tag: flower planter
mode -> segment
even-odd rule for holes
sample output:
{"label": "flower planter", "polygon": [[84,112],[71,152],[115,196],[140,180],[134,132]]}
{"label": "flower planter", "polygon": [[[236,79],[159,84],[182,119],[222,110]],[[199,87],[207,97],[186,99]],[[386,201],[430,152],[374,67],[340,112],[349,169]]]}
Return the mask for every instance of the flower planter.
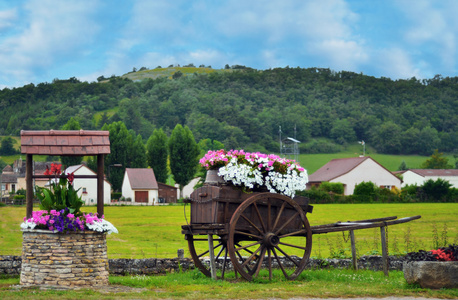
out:
{"label": "flower planter", "polygon": [[87,287],[108,285],[108,264],[106,238],[106,233],[102,233],[93,231],[83,231],[64,233],[57,233],[47,230],[23,230],[23,242],[22,267],[20,281],[21,285],[59,286],[74,287]]}
{"label": "flower planter", "polygon": [[458,261],[449,261],[445,262],[441,261],[415,261],[411,262],[404,262],[403,267],[404,277],[409,284],[417,283],[423,288],[439,289],[442,288],[458,288]]}

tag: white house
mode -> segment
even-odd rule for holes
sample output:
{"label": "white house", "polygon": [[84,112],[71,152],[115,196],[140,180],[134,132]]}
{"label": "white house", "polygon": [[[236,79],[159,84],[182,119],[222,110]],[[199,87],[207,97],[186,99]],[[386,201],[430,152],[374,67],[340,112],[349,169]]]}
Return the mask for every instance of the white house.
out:
{"label": "white house", "polygon": [[[78,195],[81,196],[86,205],[97,205],[97,180],[94,178],[74,178],[73,185],[76,190],[81,189],[78,191]],[[98,175],[87,167],[81,164],[68,167],[65,171],[66,175],[73,173],[76,175]],[[104,195],[103,204],[111,204],[111,185],[108,181],[104,180]]]}
{"label": "white house", "polygon": [[392,173],[370,157],[366,156],[367,157],[359,157],[336,159],[332,160],[309,176],[309,182],[306,187],[318,186],[323,182],[343,183],[344,187],[344,194],[349,195],[353,194],[356,185],[363,182],[371,182],[379,187],[391,189],[397,188],[401,189],[401,180]]}
{"label": "white house", "polygon": [[454,188],[458,188],[458,169],[409,169],[398,173],[403,175],[403,180],[402,187],[409,185],[415,185],[419,186],[423,185],[425,181],[431,179],[435,181],[440,178],[441,179],[449,182]]}
{"label": "white house", "polygon": [[147,168],[126,168],[123,181],[122,188],[122,196],[127,199],[130,198],[132,204],[138,203],[139,204],[155,205],[158,201],[158,184],[154,174],[153,169]]}

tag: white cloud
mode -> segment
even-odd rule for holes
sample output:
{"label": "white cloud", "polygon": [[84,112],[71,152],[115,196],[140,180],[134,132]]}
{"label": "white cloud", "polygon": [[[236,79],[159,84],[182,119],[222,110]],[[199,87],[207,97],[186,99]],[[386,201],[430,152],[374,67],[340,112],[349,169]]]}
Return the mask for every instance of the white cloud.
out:
{"label": "white cloud", "polygon": [[[452,72],[456,71],[456,60],[458,41],[456,37],[458,34],[458,21],[455,14],[458,10],[458,1],[437,1],[419,0],[413,5],[408,1],[400,2],[400,7],[405,13],[407,19],[411,22],[405,33],[406,40],[409,42],[412,48],[421,49],[423,55],[428,55],[439,58],[439,63],[446,69]],[[429,68],[438,68],[430,64]]]}
{"label": "white cloud", "polygon": [[87,50],[89,43],[93,42],[93,37],[99,27],[90,17],[95,5],[95,1],[73,2],[54,0],[31,0],[24,4],[23,9],[20,31],[15,35],[3,38],[0,50],[0,63],[4,68],[2,76],[12,76],[20,80],[30,80],[37,68],[44,70],[51,67],[61,57],[67,54],[76,58],[83,52]]}
{"label": "white cloud", "polygon": [[17,17],[17,10],[14,8],[12,9],[0,11],[0,32],[3,30],[11,27],[14,26],[14,22]]}
{"label": "white cloud", "polygon": [[414,77],[418,79],[423,78],[421,72],[418,68],[415,68],[408,53],[404,50],[399,48],[393,48],[389,49],[386,49],[379,52],[377,64],[379,69],[381,70],[384,77],[396,78],[407,79]]}

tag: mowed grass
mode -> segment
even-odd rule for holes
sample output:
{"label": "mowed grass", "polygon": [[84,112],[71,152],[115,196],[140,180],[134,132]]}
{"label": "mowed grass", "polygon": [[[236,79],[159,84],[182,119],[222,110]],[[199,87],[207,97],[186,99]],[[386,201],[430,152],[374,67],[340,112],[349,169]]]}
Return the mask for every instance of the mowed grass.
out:
{"label": "mowed grass", "polygon": [[389,277],[384,277],[383,272],[322,269],[324,270],[304,270],[300,276],[294,281],[289,281],[284,278],[280,271],[274,271],[272,281],[258,279],[251,282],[247,282],[240,279],[236,280],[232,277],[216,281],[206,277],[197,270],[169,274],[162,276],[129,275],[125,276],[110,276],[110,287],[75,290],[63,290],[19,289],[13,286],[19,284],[19,278],[9,279],[0,279],[0,299],[147,299],[272,299],[339,298],[366,298],[370,297],[377,298],[393,296],[398,297],[418,297],[448,299],[456,299],[458,295],[458,289],[442,289],[438,290],[422,289],[416,286],[406,284],[402,271],[391,271]]}
{"label": "mowed grass", "polygon": [[[332,223],[338,221],[351,221],[391,216],[404,217],[422,215],[421,219],[402,224],[390,226],[388,230],[388,244],[390,253],[401,254],[405,252],[422,249],[429,250],[433,248],[435,234],[440,242],[447,238],[447,243],[458,243],[458,203],[415,203],[411,204],[315,204],[313,213],[307,215],[311,226]],[[105,213],[106,219],[113,223],[119,230],[119,234],[112,234],[107,236],[108,258],[176,258],[178,249],[185,249],[185,257],[190,257],[187,244],[181,232],[181,226],[186,224],[186,219],[184,215],[184,206],[105,206]],[[22,255],[22,237],[19,225],[22,221],[26,211],[24,207],[0,207],[0,255]],[[350,243],[347,232],[313,235],[312,250],[312,257],[325,258],[330,257],[332,253],[343,252],[346,256],[350,255]],[[380,240],[380,229],[362,229],[355,232],[358,255],[381,253]],[[85,212],[96,212],[96,207],[82,207]],[[186,208],[187,220],[189,220],[189,204]],[[33,209],[38,210],[38,206]]]}

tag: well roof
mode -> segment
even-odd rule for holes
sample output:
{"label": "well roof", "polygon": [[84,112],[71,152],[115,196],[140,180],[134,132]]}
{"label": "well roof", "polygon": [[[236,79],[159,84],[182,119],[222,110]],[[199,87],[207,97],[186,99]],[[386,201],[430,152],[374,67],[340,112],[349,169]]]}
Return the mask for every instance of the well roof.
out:
{"label": "well roof", "polygon": [[109,154],[110,150],[109,131],[95,131],[73,130],[60,130],[38,131],[31,131],[21,130],[21,153],[25,154],[48,155],[77,156],[104,154]]}

